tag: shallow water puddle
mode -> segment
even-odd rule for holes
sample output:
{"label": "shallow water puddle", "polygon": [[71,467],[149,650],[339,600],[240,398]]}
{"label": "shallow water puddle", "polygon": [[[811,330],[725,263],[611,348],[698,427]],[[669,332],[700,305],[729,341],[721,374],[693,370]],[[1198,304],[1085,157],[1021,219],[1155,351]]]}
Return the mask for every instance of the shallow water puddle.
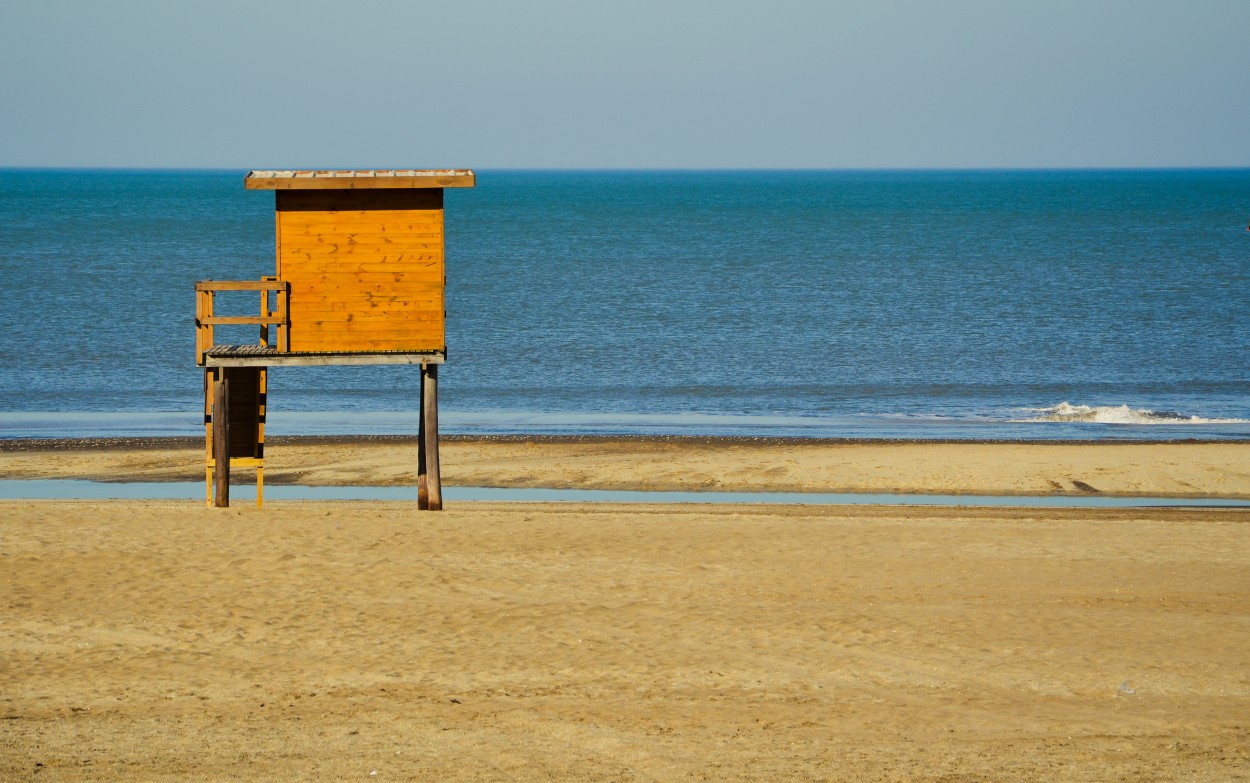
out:
{"label": "shallow water puddle", "polygon": [[[723,492],[639,491],[527,488],[443,487],[445,501],[637,503],[725,503],[762,504],[1002,506],[1109,508],[1138,507],[1250,507],[1250,499],[1083,496],[1015,496],[860,493]],[[205,486],[198,482],[147,482],[121,483],[55,479],[51,480],[0,480],[0,499],[203,499]],[[306,486],[269,484],[264,488],[267,500],[416,500],[415,486]],[[236,484],[230,491],[236,504],[255,500],[254,487]]]}

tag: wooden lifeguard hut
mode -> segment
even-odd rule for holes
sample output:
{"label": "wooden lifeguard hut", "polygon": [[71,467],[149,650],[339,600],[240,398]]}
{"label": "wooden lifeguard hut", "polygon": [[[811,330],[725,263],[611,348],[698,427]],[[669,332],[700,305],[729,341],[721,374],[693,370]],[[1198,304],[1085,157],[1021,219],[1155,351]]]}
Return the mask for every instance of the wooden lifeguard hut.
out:
{"label": "wooden lifeguard hut", "polygon": [[[418,508],[436,510],[442,507],[437,424],[437,370],[446,359],[443,189],[475,186],[475,173],[470,170],[251,171],[244,179],[247,190],[274,190],[276,210],[276,274],[253,281],[201,281],[196,284],[197,364],[204,368],[206,454],[206,503],[228,506],[230,466],[256,468],[257,506],[263,503],[264,437],[269,367],[345,365],[419,365],[421,369],[418,463]],[[215,312],[215,293],[249,291],[259,293],[259,315],[220,315]],[[214,326],[259,325],[260,337],[256,344],[217,344]]]}

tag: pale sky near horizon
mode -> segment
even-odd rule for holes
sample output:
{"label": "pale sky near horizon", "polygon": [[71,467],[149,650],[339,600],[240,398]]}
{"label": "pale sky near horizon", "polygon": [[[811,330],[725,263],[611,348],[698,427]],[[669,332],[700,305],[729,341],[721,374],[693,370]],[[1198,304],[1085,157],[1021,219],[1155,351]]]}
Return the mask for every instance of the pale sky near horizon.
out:
{"label": "pale sky near horizon", "polygon": [[859,168],[1250,167],[1250,0],[934,0],[777,0],[485,1],[307,0],[179,1],[0,0],[0,166],[85,167]]}

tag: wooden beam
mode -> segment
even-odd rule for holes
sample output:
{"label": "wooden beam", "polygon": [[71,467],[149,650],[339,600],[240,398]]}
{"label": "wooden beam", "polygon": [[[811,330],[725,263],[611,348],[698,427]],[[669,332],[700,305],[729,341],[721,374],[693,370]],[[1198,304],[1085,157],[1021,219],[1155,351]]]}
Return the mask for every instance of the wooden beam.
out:
{"label": "wooden beam", "polygon": [[264,475],[264,432],[267,416],[267,380],[268,368],[262,366],[259,370],[258,385],[258,409],[256,444],[254,456],[257,463],[256,468],[256,504],[258,508],[263,507]]}
{"label": "wooden beam", "polygon": [[215,507],[229,507],[230,463],[229,434],[229,385],[223,370],[216,375],[219,379],[214,385],[214,398],[212,415],[213,433],[213,447],[215,502]]}
{"label": "wooden beam", "polygon": [[204,373],[204,415],[206,451],[205,456],[205,472],[206,506],[211,507],[213,502],[213,471],[212,462],[214,453],[212,417],[212,406],[215,392],[214,379],[225,370],[220,369],[205,369]]}
{"label": "wooden beam", "polygon": [[298,301],[304,301],[311,297],[365,297],[381,295],[407,296],[412,295],[442,295],[444,290],[444,277],[422,270],[379,272],[367,272],[362,270],[336,271],[331,268],[304,267],[301,261],[289,264],[302,278],[290,294]]}
{"label": "wooden beam", "polygon": [[399,312],[406,312],[436,309],[440,311],[445,309],[444,296],[439,292],[422,292],[406,298],[398,295],[344,294],[327,293],[321,294],[310,294],[300,299],[299,311],[304,314],[315,313],[354,313],[369,314],[376,311]]}
{"label": "wooden beam", "polygon": [[445,362],[445,357],[442,353],[417,352],[377,353],[357,352],[337,354],[333,353],[317,354],[279,354],[223,356],[208,355],[205,360],[208,367],[281,366],[342,366],[440,364]]}
{"label": "wooden beam", "polygon": [[444,235],[444,211],[440,209],[410,210],[360,210],[287,212],[283,213],[287,217],[283,225],[284,234],[289,237],[309,239],[325,236],[351,236],[357,239],[371,237],[376,241],[395,241],[433,237],[441,240]]}
{"label": "wooden beam", "polygon": [[209,280],[196,282],[196,291],[257,291],[286,290],[289,285],[286,281],[218,281]]}
{"label": "wooden beam", "polygon": [[290,291],[289,286],[284,290],[280,291],[276,294],[276,314],[280,320],[278,327],[277,347],[280,352],[285,352],[289,350],[289,303]]}
{"label": "wooden beam", "polygon": [[428,474],[426,430],[426,421],[424,413],[426,408],[425,364],[422,363],[419,382],[418,450],[417,482],[418,510],[429,510]]}
{"label": "wooden beam", "polygon": [[[444,243],[438,239],[427,239],[398,242],[371,242],[363,240],[355,242],[349,241],[347,237],[337,238],[328,237],[322,240],[294,238],[284,240],[284,254],[289,258],[328,256],[335,258],[343,256],[374,258],[389,254],[393,257],[401,254],[416,261],[424,257],[437,258],[444,250]],[[284,276],[290,279],[296,278],[289,270],[284,270]]]}
{"label": "wooden beam", "polygon": [[296,311],[298,328],[301,336],[328,334],[358,334],[365,339],[378,339],[435,336],[441,336],[443,309],[439,307],[405,311],[385,311],[372,313],[364,309],[357,313],[344,313],[340,318],[325,318],[326,313],[321,313],[322,318],[317,318],[315,313],[309,313],[301,309]]}
{"label": "wooden beam", "polygon": [[438,364],[422,365],[422,408],[421,417],[423,433],[422,440],[425,454],[427,506],[428,510],[439,511],[443,509],[438,444],[437,388],[438,378]]}
{"label": "wooden beam", "polygon": [[328,331],[310,331],[293,333],[291,345],[292,350],[299,353],[310,353],[345,354],[359,352],[379,353],[390,352],[415,353],[431,353],[442,352],[446,346],[443,331],[424,330],[403,335],[379,336],[350,332]]}
{"label": "wooden beam", "polygon": [[195,318],[196,332],[196,364],[202,366],[204,361],[204,352],[213,346],[206,333],[209,327],[202,323],[202,318],[206,316],[211,308],[211,295],[197,289],[195,294],[196,300],[196,314]]}
{"label": "wooden beam", "polygon": [[[272,311],[270,307],[270,292],[266,291],[260,292],[260,318],[267,319],[272,315]],[[268,322],[260,324],[259,344],[268,347],[270,343],[270,332]]]}
{"label": "wooden beam", "polygon": [[216,316],[204,317],[200,319],[200,323],[210,325],[255,325],[280,324],[283,322],[281,316],[274,315],[272,316]]}

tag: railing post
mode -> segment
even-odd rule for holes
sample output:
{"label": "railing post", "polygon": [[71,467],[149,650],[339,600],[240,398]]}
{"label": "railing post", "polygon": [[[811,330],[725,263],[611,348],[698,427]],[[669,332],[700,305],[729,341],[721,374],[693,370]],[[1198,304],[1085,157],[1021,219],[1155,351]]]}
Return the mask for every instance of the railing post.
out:
{"label": "railing post", "polygon": [[[261,289],[260,294],[261,299],[260,306],[260,315],[261,319],[266,320],[270,317],[269,301],[270,293],[269,289]],[[269,347],[269,323],[262,323],[260,326],[260,332],[259,345]]]}
{"label": "railing post", "polygon": [[277,292],[277,314],[279,318],[278,329],[278,351],[282,353],[289,353],[289,306],[290,286],[289,282],[282,282],[282,286]]}
{"label": "railing post", "polygon": [[205,349],[203,337],[203,326],[202,322],[203,312],[203,293],[197,285],[195,293],[195,309],[196,343],[196,365],[204,365],[204,353]]}
{"label": "railing post", "polygon": [[205,365],[205,352],[213,346],[215,337],[213,324],[211,320],[214,313],[213,300],[213,291],[209,288],[202,287],[205,283],[197,283],[196,296],[196,316],[197,338],[196,346],[197,350],[196,361],[197,365]]}
{"label": "railing post", "polygon": [[211,289],[205,292],[205,314],[207,322],[205,332],[205,350],[207,350],[215,344],[215,329],[211,321],[215,311],[215,297],[214,293]]}

